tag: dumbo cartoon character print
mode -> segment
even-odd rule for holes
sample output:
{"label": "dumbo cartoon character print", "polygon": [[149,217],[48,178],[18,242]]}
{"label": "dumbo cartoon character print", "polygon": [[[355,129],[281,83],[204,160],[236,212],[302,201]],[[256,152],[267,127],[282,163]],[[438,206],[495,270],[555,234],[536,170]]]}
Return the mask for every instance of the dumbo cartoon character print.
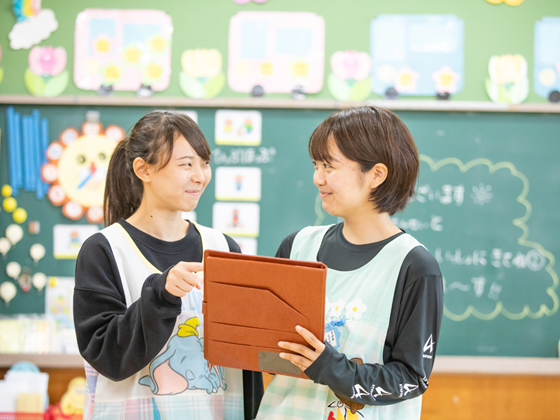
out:
{"label": "dumbo cartoon character print", "polygon": [[200,322],[197,317],[192,317],[179,326],[177,334],[170,339],[166,349],[149,364],[149,376],[140,377],[139,384],[149,386],[154,395],[173,395],[181,393],[187,390],[204,390],[209,394],[217,392],[220,387],[225,390],[227,386],[224,381],[224,367],[210,366],[204,358],[203,349],[203,339],[199,337],[198,329]]}

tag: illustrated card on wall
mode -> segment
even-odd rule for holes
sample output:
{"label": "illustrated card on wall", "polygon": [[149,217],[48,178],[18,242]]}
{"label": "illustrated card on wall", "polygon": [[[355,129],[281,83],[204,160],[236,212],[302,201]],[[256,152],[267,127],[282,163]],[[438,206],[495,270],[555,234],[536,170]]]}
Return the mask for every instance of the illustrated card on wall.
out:
{"label": "illustrated card on wall", "polygon": [[464,25],[462,20],[452,15],[381,15],[371,21],[370,43],[372,64],[372,89],[376,94],[385,95],[388,89],[392,88],[402,95],[434,95],[438,93],[456,94],[462,90],[464,78]]}
{"label": "illustrated card on wall", "polygon": [[48,286],[46,287],[45,308],[45,314],[49,317],[69,328],[73,328],[73,301],[74,279],[70,277],[51,277]]}
{"label": "illustrated card on wall", "polygon": [[217,110],[215,117],[215,143],[219,145],[238,145],[255,146],[261,144],[262,136],[262,114],[258,111],[247,111]]}
{"label": "illustrated card on wall", "polygon": [[303,12],[239,12],[230,19],[228,65],[228,83],[231,89],[237,92],[251,92],[255,86],[259,86],[267,93],[291,93],[297,86],[307,93],[317,93],[322,89],[324,73],[325,23],[323,18],[313,13]]}
{"label": "illustrated card on wall", "polygon": [[540,96],[547,98],[553,102],[560,101],[560,17],[545,17],[535,23],[534,48],[534,90]]}
{"label": "illustrated card on wall", "polygon": [[258,204],[254,203],[238,203],[234,202],[230,203],[222,202],[218,202],[213,204],[213,228],[232,236],[243,236],[256,237],[259,233],[259,222],[260,208]]}
{"label": "illustrated card on wall", "polygon": [[171,40],[173,28],[170,16],[158,10],[87,9],[77,15],[75,34],[74,69],[74,82],[79,88],[87,90],[98,90],[98,94],[108,94],[114,90],[147,92],[146,91],[162,91],[168,87],[171,71]]}
{"label": "illustrated card on wall", "polygon": [[54,258],[59,259],[73,259],[77,258],[78,253],[84,241],[90,236],[98,231],[100,229],[95,225],[55,225],[53,229],[54,247]]}
{"label": "illustrated card on wall", "polygon": [[256,238],[244,237],[232,237],[239,246],[241,250],[241,253],[247,255],[257,255],[257,240]]}
{"label": "illustrated card on wall", "polygon": [[216,184],[215,196],[217,200],[228,201],[242,200],[243,201],[259,201],[261,197],[261,169],[257,167],[222,167],[217,167],[216,174]]}

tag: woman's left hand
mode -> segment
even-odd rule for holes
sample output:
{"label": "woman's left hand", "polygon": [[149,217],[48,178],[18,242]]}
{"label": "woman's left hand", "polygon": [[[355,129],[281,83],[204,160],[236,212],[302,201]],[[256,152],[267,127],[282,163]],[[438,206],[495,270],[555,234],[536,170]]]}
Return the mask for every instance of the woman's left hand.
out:
{"label": "woman's left hand", "polygon": [[306,329],[300,326],[296,326],[296,330],[315,350],[310,349],[306,346],[289,342],[279,342],[278,344],[281,348],[292,351],[300,354],[280,353],[280,357],[290,361],[291,362],[303,371],[307,369],[320,355],[325,350],[325,344],[318,340],[316,336]]}

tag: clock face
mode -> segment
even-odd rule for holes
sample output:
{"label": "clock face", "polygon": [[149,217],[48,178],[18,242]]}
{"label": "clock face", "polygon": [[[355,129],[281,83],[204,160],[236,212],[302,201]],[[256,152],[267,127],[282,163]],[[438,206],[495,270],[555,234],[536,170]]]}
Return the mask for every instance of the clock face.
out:
{"label": "clock face", "polygon": [[58,206],[62,206],[63,214],[74,221],[80,219],[85,213],[88,220],[92,223],[100,223],[103,219],[103,200],[106,174],[111,156],[118,142],[123,139],[125,134],[123,129],[114,125],[110,126],[103,132],[99,123],[84,123],[81,136],[74,128],[65,129],[58,140],[50,144],[46,153],[49,163],[43,165],[41,172],[44,181],[52,184],[47,195],[51,202]]}
{"label": "clock face", "polygon": [[114,141],[103,135],[98,135],[94,136],[81,136],[75,141],[67,146],[64,150],[58,164],[59,174],[59,183],[65,191],[69,199],[76,201],[84,207],[102,206],[103,200],[105,181],[108,165],[111,156],[116,145]]}

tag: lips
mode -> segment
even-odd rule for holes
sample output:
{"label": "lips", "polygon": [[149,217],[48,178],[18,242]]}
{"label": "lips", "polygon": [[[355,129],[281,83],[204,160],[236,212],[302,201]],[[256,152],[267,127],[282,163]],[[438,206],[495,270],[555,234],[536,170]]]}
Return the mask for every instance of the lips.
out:
{"label": "lips", "polygon": [[199,196],[201,194],[201,190],[186,190],[185,192],[188,194],[196,196]]}
{"label": "lips", "polygon": [[332,193],[330,192],[320,191],[320,196],[321,198],[325,198],[331,195]]}

